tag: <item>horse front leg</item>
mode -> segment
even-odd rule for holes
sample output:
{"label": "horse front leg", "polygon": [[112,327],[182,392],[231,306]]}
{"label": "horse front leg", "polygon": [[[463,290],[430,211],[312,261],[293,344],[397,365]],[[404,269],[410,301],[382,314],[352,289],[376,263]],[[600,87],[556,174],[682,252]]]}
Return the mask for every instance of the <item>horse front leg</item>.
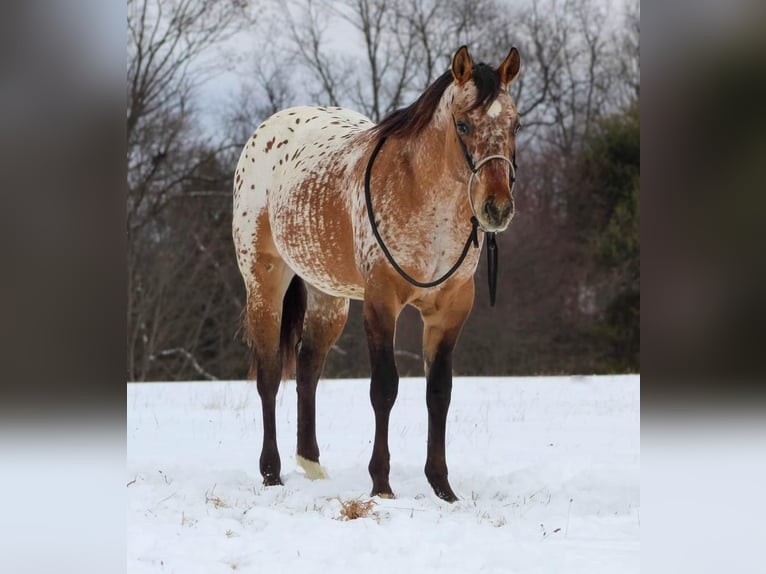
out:
{"label": "horse front leg", "polygon": [[451,400],[452,384],[452,358],[454,348],[463,325],[473,305],[473,279],[468,284],[452,295],[447,301],[428,309],[421,310],[424,323],[423,342],[427,381],[426,398],[428,413],[428,435],[425,474],[436,495],[447,502],[453,502],[458,500],[449,483],[445,449],[446,429],[446,420]]}
{"label": "horse front leg", "polygon": [[375,433],[373,451],[368,468],[372,481],[372,496],[378,495],[385,498],[393,498],[394,495],[389,482],[390,464],[390,454],[388,442],[388,434],[390,413],[398,393],[399,378],[394,355],[394,338],[396,319],[401,307],[393,304],[387,305],[365,299],[364,306],[364,323],[368,344],[371,368],[370,398],[375,414]]}

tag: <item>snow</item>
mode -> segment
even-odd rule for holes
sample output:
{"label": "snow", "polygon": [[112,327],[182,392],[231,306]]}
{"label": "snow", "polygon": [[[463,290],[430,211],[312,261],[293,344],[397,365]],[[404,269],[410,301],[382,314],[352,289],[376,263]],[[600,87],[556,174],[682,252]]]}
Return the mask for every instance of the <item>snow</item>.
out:
{"label": "snow", "polygon": [[390,426],[391,484],[398,498],[389,501],[375,498],[374,515],[350,521],[340,520],[341,500],[369,500],[370,480],[367,471],[374,423],[366,380],[325,380],[318,388],[317,434],[327,480],[309,481],[294,460],[296,421],[295,382],[284,382],[278,396],[277,422],[284,486],[263,488],[257,465],[261,442],[260,403],[255,384],[243,382],[129,384],[127,392],[127,572],[206,573],[242,572],[485,573],[627,573],[640,571],[640,381],[638,376],[588,377],[456,378],[447,429],[447,453],[451,485],[461,500],[451,505],[435,497],[424,475],[427,423],[424,379],[402,379]]}

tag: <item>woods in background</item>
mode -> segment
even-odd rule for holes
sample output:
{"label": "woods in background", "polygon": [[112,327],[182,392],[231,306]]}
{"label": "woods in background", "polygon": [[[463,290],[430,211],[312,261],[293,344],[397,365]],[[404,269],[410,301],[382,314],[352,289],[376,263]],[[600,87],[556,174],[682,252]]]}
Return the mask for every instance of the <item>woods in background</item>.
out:
{"label": "woods in background", "polygon": [[[525,125],[518,139],[517,215],[508,231],[499,236],[500,260],[497,307],[489,308],[483,259],[477,275],[477,299],[453,364],[464,375],[638,372],[640,367],[640,140],[639,3],[628,3],[617,9],[592,0],[537,0],[514,2],[495,0],[337,0],[299,0],[284,2],[265,0],[254,6],[240,0],[128,0],[127,128],[128,146],[128,380],[242,379],[247,371],[247,350],[242,340],[241,316],[245,295],[231,240],[232,175],[240,149],[263,118],[290,105],[339,105],[356,109],[376,121],[417,97],[448,65],[455,48],[467,43],[475,60],[496,65],[513,44],[522,52],[522,73],[512,90]],[[245,56],[242,81],[214,128],[204,129],[199,87],[226,63],[233,42],[254,46]],[[353,302],[348,324],[327,362],[325,377],[367,377],[369,366],[359,304]],[[402,375],[422,375],[419,315],[409,308],[400,316],[397,340],[397,364]]]}

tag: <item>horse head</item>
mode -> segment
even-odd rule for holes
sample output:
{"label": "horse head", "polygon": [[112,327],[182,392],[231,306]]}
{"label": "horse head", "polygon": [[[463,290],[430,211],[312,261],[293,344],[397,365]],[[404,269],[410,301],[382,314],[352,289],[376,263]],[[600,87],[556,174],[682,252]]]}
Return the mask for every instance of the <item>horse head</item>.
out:
{"label": "horse head", "polygon": [[451,67],[453,82],[445,91],[444,102],[449,111],[455,130],[447,130],[446,150],[450,163],[461,166],[462,175],[468,177],[468,195],[472,210],[482,229],[489,232],[503,231],[507,228],[514,214],[513,186],[515,179],[516,134],[521,124],[515,104],[509,93],[509,85],[518,76],[520,68],[520,55],[515,46],[496,70],[485,64],[474,65],[467,49],[464,45],[454,55]]}

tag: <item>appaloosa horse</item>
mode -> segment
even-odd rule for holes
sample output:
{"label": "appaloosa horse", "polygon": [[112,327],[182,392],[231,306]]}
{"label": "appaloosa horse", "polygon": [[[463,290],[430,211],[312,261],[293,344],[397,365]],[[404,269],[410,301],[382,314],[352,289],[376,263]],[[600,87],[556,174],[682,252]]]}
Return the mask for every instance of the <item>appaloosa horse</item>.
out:
{"label": "appaloosa horse", "polygon": [[377,125],[356,112],[336,107],[298,107],[279,112],[262,123],[244,147],[235,174],[233,233],[238,263],[247,288],[246,333],[252,352],[249,379],[255,378],[262,405],[264,434],[259,466],[265,485],[281,484],[275,424],[275,399],[281,378],[296,369],[298,403],[297,460],[310,478],[324,477],[315,432],[315,393],[327,354],[343,330],[351,298],[362,300],[371,367],[370,396],[375,415],[375,438],[369,469],[373,495],[392,497],[388,440],[389,415],[397,396],[399,379],[394,356],[394,334],[398,315],[406,304],[418,308],[424,321],[423,347],[427,384],[428,436],[425,474],[437,496],[448,501],[458,500],[449,484],[445,453],[445,431],[452,386],[452,352],[474,300],[474,275],[480,255],[479,242],[507,228],[514,213],[512,187],[515,176],[515,136],[520,120],[508,86],[519,74],[520,56],[514,47],[498,68],[473,63],[466,47],[458,49],[449,68],[412,105],[394,112]]}

